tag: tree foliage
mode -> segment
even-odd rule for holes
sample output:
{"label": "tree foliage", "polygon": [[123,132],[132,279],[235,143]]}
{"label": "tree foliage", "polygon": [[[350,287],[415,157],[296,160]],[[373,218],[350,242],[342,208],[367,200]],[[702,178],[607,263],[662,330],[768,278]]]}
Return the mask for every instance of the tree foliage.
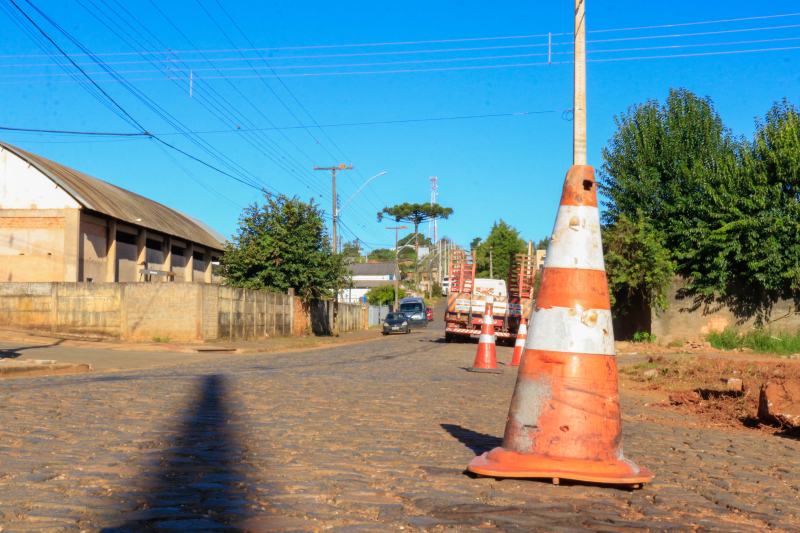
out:
{"label": "tree foliage", "polygon": [[[392,207],[385,207],[381,212],[377,213],[377,218],[379,222],[385,217],[391,217],[397,222],[409,222],[414,224],[414,236],[415,244],[414,249],[415,269],[419,261],[418,257],[419,239],[419,224],[425,221],[435,219],[447,219],[453,213],[453,209],[448,207],[444,207],[438,204],[430,204],[429,202],[422,204],[413,204],[405,203],[396,205]],[[415,271],[415,281],[418,287],[418,276]]]}
{"label": "tree foliage", "polygon": [[476,260],[476,276],[480,278],[490,278],[490,259],[489,248],[492,247],[492,260],[494,279],[502,279],[508,283],[508,277],[511,261],[511,254],[527,253],[527,243],[519,237],[519,231],[502,220],[495,222],[486,240],[480,243],[477,249]]}
{"label": "tree foliage", "polygon": [[538,242],[535,249],[538,250],[547,250],[548,247],[551,239],[548,235]]}
{"label": "tree foliage", "polygon": [[[370,304],[375,305],[388,305],[394,303],[395,295],[394,289],[394,284],[385,284],[377,287],[370,288],[365,295],[368,297]],[[400,299],[404,298],[406,294],[405,290],[400,286],[398,290],[398,295]]]}
{"label": "tree foliage", "polygon": [[632,302],[639,302],[666,309],[668,305],[667,290],[675,276],[675,263],[671,258],[671,253],[663,246],[663,236],[652,228],[644,217],[638,217],[637,221],[630,221],[625,214],[621,214],[615,225],[603,231],[603,244],[605,255],[605,264],[611,300],[612,308],[622,313],[632,310]]}
{"label": "tree foliage", "polygon": [[290,287],[295,288],[296,293],[303,301],[332,297],[336,290],[349,286],[348,272],[343,264],[343,256],[332,252],[321,209],[312,202],[306,203],[295,197],[265,195],[266,203],[262,205],[254,204],[244,209],[233,242],[227,244],[220,262],[220,273],[230,286],[285,293]]}
{"label": "tree foliage", "polygon": [[700,98],[685,89],[672,90],[663,105],[653,100],[633,107],[616,119],[618,130],[603,153],[605,162],[600,173],[600,190],[607,198],[604,223],[612,228],[626,217],[631,224],[653,233],[675,262],[676,272],[687,279],[687,291],[706,296],[731,294],[743,290],[773,299],[797,291],[800,281],[800,122],[797,110],[785,100],[774,105],[763,120],[757,121],[753,141],[735,137],[724,125],[710,98]]}

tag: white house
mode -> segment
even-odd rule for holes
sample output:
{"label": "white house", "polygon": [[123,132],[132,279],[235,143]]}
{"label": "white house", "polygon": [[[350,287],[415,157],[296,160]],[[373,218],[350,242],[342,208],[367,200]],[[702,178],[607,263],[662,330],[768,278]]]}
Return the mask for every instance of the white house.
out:
{"label": "white house", "polygon": [[390,262],[388,263],[352,263],[346,266],[351,274],[353,280],[354,288],[343,290],[340,296],[340,300],[346,302],[357,301],[364,297],[366,293],[370,288],[393,283],[395,279],[395,263]]}

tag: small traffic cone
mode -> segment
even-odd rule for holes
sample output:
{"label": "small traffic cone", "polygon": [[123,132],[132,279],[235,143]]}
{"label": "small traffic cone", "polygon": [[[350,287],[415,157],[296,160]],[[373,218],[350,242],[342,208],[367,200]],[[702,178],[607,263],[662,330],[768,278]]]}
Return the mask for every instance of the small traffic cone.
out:
{"label": "small traffic cone", "polygon": [[493,313],[493,296],[486,296],[485,312],[483,317],[477,352],[474,364],[468,370],[472,372],[490,373],[503,374],[502,370],[498,369],[497,364]]}
{"label": "small traffic cone", "polygon": [[516,339],[512,360],[507,366],[519,366],[527,336],[527,327],[525,318],[522,316]]}
{"label": "small traffic cone", "polygon": [[573,166],[568,172],[532,315],[530,331],[522,358],[501,446],[474,459],[466,469],[483,476],[526,478],[551,478],[556,485],[560,479],[639,486],[652,480],[652,474],[624,457],[622,443],[622,432],[614,342],[608,288],[604,266],[594,171],[590,166]]}

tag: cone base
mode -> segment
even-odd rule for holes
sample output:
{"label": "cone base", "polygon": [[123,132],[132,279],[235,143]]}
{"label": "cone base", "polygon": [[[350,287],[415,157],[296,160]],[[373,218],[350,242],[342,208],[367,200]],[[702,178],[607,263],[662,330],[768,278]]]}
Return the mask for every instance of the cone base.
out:
{"label": "cone base", "polygon": [[521,454],[498,447],[491,451],[475,458],[467,465],[467,470],[478,475],[501,478],[555,478],[597,483],[612,484],[635,485],[652,481],[652,474],[648,469],[638,467],[630,461],[620,460],[600,461]]}
{"label": "cone base", "polygon": [[496,369],[486,368],[481,368],[471,367],[467,369],[470,372],[486,373],[503,374],[504,372],[503,370],[495,368]]}
{"label": "cone base", "polygon": [[510,366],[515,367],[519,366],[519,363],[517,362],[512,361],[512,362],[506,364],[506,366]]}

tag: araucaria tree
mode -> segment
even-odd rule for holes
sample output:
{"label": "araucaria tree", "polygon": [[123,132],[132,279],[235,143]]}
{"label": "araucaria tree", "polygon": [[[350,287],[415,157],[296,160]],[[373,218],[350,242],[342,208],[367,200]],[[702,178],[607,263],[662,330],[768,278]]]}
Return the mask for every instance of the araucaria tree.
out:
{"label": "araucaria tree", "polygon": [[313,299],[329,298],[349,284],[348,272],[343,264],[342,255],[333,253],[320,208],[312,202],[306,203],[295,197],[265,195],[266,203],[262,205],[255,204],[246,208],[240,218],[238,230],[232,242],[227,244],[220,262],[220,273],[230,286],[285,293],[292,286],[305,303]]}
{"label": "araucaria tree", "polygon": [[419,226],[422,222],[439,218],[446,219],[453,213],[453,209],[436,204],[432,205],[430,203],[420,204],[414,204],[404,203],[390,207],[386,207],[376,215],[379,222],[385,217],[391,217],[397,222],[405,221],[414,224],[415,258],[415,286],[418,293],[419,289],[419,284],[418,269],[419,257],[418,253],[419,245]]}
{"label": "araucaria tree", "polygon": [[[800,295],[800,114],[787,100],[775,104],[763,120],[757,122],[753,142],[735,136],[724,126],[709,97],[700,98],[686,89],[672,90],[663,105],[653,100],[634,106],[616,120],[618,129],[603,153],[605,162],[600,173],[600,190],[608,199],[604,214],[605,236],[619,245],[610,264],[609,280],[649,284],[647,301],[652,305],[662,302],[672,269],[687,280],[686,290],[707,299],[723,297],[740,313],[766,319],[770,303],[781,297]],[[615,273],[613,269],[632,268],[640,272]],[[641,261],[661,270],[641,269]]]}

